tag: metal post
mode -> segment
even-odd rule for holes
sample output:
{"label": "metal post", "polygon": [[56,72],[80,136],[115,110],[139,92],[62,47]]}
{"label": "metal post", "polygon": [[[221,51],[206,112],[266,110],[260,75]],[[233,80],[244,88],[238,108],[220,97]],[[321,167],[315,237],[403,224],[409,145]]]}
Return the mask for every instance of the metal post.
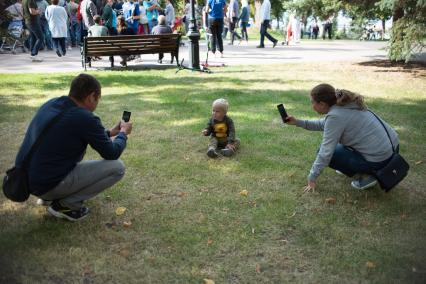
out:
{"label": "metal post", "polygon": [[189,68],[198,70],[200,69],[199,52],[199,43],[200,35],[197,26],[195,15],[195,0],[190,0],[191,6],[191,16],[189,28],[187,35],[190,40],[189,59],[190,60],[189,65],[190,63]]}

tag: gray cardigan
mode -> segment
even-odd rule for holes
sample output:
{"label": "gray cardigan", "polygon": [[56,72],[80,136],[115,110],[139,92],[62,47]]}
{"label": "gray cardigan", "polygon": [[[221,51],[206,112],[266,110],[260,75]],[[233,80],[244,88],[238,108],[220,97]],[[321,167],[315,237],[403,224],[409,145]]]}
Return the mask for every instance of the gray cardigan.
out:
{"label": "gray cardigan", "polygon": [[[323,119],[311,121],[307,120],[297,120],[296,125],[305,129],[315,131],[324,131],[323,138],[319,151],[310,171],[308,178],[311,181],[315,181],[323,169],[328,166],[338,143],[351,147],[362,154],[367,161],[374,162],[381,162],[391,157],[393,151],[388,137],[383,127],[376,117],[368,111],[362,111],[354,102],[344,106],[332,106],[329,111]],[[399,145],[399,141],[397,133],[387,123],[383,121],[390,135],[395,148]]]}

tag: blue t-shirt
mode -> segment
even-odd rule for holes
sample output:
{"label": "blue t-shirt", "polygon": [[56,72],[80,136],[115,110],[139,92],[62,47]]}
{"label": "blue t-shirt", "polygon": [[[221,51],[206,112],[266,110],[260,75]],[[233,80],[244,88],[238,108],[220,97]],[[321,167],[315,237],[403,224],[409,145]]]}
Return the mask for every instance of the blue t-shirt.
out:
{"label": "blue t-shirt", "polygon": [[209,15],[211,18],[218,19],[222,19],[223,17],[223,10],[225,6],[226,5],[225,0],[209,0],[208,5],[210,9]]}
{"label": "blue t-shirt", "polygon": [[135,20],[130,19],[131,16],[139,16],[140,14],[139,4],[137,3],[129,2],[128,1],[129,5],[123,5],[123,15],[126,20],[128,27],[134,30],[136,35],[138,30],[139,20],[135,19]]}
{"label": "blue t-shirt", "polygon": [[148,19],[150,22],[154,19],[155,21],[158,17],[158,10],[156,9],[151,10],[153,11],[149,11],[148,8],[150,8],[156,1],[154,0],[150,0],[152,1],[145,1],[144,0],[143,5],[146,9],[146,15]]}
{"label": "blue t-shirt", "polygon": [[123,132],[119,133],[114,140],[111,140],[101,123],[100,119],[91,112],[83,108],[79,107],[67,96],[63,96],[49,101],[42,105],[30,123],[23,142],[16,158],[15,163],[17,166],[21,166],[24,158],[30,150],[30,148],[46,125],[65,107],[69,109],[44,135],[41,143],[34,153],[32,157],[28,168],[30,192],[38,196],[42,195],[52,189],[67,176],[82,159],[86,151],[87,146],[89,145],[100,154],[102,158],[109,160],[114,160],[119,158],[125,147],[127,138]]}
{"label": "blue t-shirt", "polygon": [[113,28],[117,28],[117,15],[115,11],[116,10],[112,10],[112,21],[111,25]]}

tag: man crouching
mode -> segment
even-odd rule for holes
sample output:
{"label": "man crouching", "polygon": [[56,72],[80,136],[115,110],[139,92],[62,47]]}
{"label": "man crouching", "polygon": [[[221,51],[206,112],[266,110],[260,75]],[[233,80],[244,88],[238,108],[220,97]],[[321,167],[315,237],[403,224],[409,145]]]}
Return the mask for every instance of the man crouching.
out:
{"label": "man crouching", "polygon": [[[46,210],[56,217],[76,221],[88,216],[89,209],[84,205],[84,201],[93,197],[116,183],[123,177],[125,170],[123,162],[118,160],[126,145],[127,136],[131,133],[133,123],[121,121],[108,131],[103,127],[99,118],[93,114],[101,97],[101,85],[93,76],[86,74],[81,74],[73,79],[68,96],[64,96],[52,99],[41,106],[32,120],[27,131],[23,142],[14,163],[18,166],[22,164],[33,145],[39,136],[41,137],[31,156],[27,168],[30,193],[39,197],[38,204],[50,204]],[[82,161],[88,144],[100,154],[103,160]],[[112,141],[111,137],[116,137]]]}

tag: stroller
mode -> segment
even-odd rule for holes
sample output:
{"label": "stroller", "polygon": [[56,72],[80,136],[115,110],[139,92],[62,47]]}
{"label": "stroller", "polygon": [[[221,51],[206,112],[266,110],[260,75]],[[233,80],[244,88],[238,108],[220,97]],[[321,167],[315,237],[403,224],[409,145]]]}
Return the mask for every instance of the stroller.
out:
{"label": "stroller", "polygon": [[3,52],[7,50],[11,52],[12,54],[16,54],[16,49],[20,47],[25,54],[27,51],[25,44],[26,37],[26,32],[23,26],[23,22],[20,20],[15,20],[17,21],[12,21],[9,23],[6,35],[2,37],[2,43],[0,47],[0,51]]}

